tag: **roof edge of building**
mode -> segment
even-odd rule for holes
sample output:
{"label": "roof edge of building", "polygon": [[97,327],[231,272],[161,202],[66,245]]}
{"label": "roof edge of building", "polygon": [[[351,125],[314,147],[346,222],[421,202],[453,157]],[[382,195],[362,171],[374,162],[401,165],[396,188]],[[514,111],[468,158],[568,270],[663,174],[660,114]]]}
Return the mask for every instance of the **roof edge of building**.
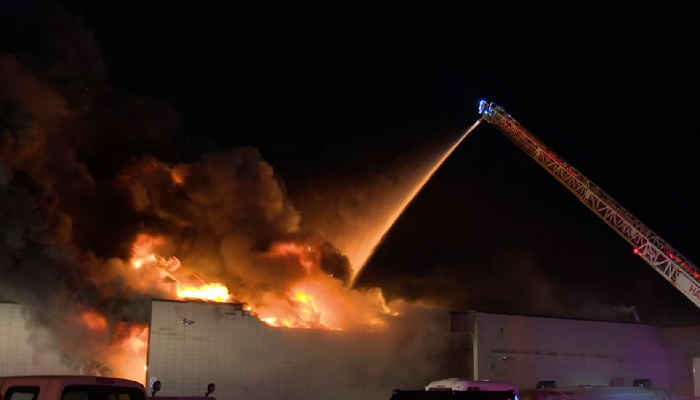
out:
{"label": "roof edge of building", "polygon": [[644,326],[659,327],[651,324],[639,323],[631,321],[596,319],[591,319],[575,317],[565,317],[548,315],[526,314],[516,314],[501,312],[497,312],[473,310],[466,310],[464,311],[450,311],[450,314],[480,314],[508,316],[532,318],[554,319],[587,322],[598,322],[618,324],[639,325]]}

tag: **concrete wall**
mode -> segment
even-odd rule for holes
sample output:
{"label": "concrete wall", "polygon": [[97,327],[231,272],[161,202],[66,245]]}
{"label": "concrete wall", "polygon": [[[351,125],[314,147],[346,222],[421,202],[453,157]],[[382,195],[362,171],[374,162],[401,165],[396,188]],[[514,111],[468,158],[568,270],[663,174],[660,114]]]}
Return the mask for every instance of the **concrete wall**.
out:
{"label": "concrete wall", "polygon": [[525,389],[533,387],[539,380],[556,380],[559,386],[587,384],[596,385],[630,385],[635,378],[652,378],[654,386],[669,387],[671,382],[671,368],[663,347],[659,341],[657,328],[645,325],[492,314],[475,312],[476,324],[474,343],[477,364],[475,378],[510,381]]}
{"label": "concrete wall", "polygon": [[[371,334],[348,333],[337,331],[289,329],[269,327],[257,318],[246,314],[239,305],[189,302],[153,301],[148,364],[148,377],[149,387],[155,379],[162,382],[161,396],[189,396],[203,394],[208,383],[216,384],[214,396],[220,399],[242,398],[247,400],[280,398],[285,400],[322,398],[349,399],[378,399],[385,400],[391,396],[391,390],[402,386],[401,377],[386,375],[367,360],[367,355],[382,355],[383,342]],[[192,324],[182,324],[183,319],[191,320]]]}
{"label": "concrete wall", "polygon": [[0,303],[0,376],[25,375],[48,374],[70,374],[74,372],[60,362],[57,354],[44,352],[38,353],[29,343],[30,331],[28,330],[19,305],[8,303]]}
{"label": "concrete wall", "polygon": [[[371,353],[378,359],[392,358],[385,343],[374,335],[326,331],[270,328],[254,317],[245,314],[239,305],[154,301],[149,353],[149,378],[159,378],[163,384],[162,396],[203,394],[207,384],[213,382],[218,386],[214,395],[220,399],[233,398],[260,399],[283,398],[287,399],[332,397],[343,398],[387,399],[392,389],[407,386],[400,373],[393,375],[373,364],[366,356]],[[524,388],[530,388],[539,380],[556,380],[561,385],[595,384],[606,385],[614,378],[628,386],[634,378],[652,378],[655,386],[665,386],[680,398],[695,397],[695,383],[700,381],[700,368],[693,369],[693,359],[700,364],[700,328],[657,329],[652,326],[478,313],[450,313],[453,350],[449,359],[449,372],[434,379],[457,376],[473,379],[509,380]],[[0,302],[0,376],[38,374],[74,374],[53,353],[37,353],[29,343],[30,334],[18,305]],[[183,318],[195,321],[192,325],[181,324]]]}
{"label": "concrete wall", "polygon": [[659,331],[660,340],[663,346],[667,356],[671,370],[671,377],[670,388],[677,397],[685,398],[700,397],[700,327],[686,327],[684,328],[660,328]]}
{"label": "concrete wall", "polygon": [[[450,345],[451,349],[450,354],[446,361],[446,374],[450,377],[459,377],[471,380],[475,380],[475,372],[478,368],[476,343],[475,339],[476,335],[476,312],[451,312],[449,317]],[[436,379],[445,378],[443,377],[437,377]]]}

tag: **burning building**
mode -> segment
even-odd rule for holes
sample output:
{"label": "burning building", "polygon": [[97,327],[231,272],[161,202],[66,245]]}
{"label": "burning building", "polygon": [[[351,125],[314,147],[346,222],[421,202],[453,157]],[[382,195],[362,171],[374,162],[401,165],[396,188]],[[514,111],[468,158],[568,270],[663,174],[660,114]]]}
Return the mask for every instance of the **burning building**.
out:
{"label": "burning building", "polygon": [[[51,28],[61,33],[46,41],[47,54],[0,55],[0,296],[15,303],[0,304],[0,374],[73,373],[112,375],[143,381],[158,378],[163,384],[162,394],[199,394],[209,382],[215,382],[219,398],[238,396],[267,398],[352,397],[384,398],[395,387],[419,387],[432,379],[443,378],[441,360],[454,361],[448,371],[477,378],[502,377],[528,386],[530,378],[558,379],[562,372],[554,367],[579,368],[563,362],[567,354],[607,355],[606,363],[621,357],[626,366],[635,347],[612,348],[603,338],[619,343],[636,334],[649,362],[660,364],[658,345],[656,328],[605,328],[601,325],[554,324],[508,317],[503,320],[478,317],[472,328],[452,333],[456,346],[445,359],[449,333],[446,314],[386,303],[379,289],[353,290],[351,259],[359,269],[410,196],[377,209],[388,215],[360,246],[329,240],[304,224],[272,167],[251,147],[209,154],[193,162],[174,165],[150,157],[130,158],[167,147],[178,125],[174,110],[151,99],[131,98],[108,85],[106,69],[93,35],[73,18],[62,14],[51,18]],[[566,325],[572,342],[541,342]],[[687,364],[678,376],[688,376],[692,350],[678,350],[673,357]],[[532,375],[500,374],[525,359]],[[575,329],[601,330],[598,341],[588,342]],[[349,227],[367,235],[364,224]],[[409,195],[419,186],[408,185]]]}
{"label": "burning building", "polygon": [[698,363],[697,329],[661,328],[640,324],[511,315],[475,312],[459,313],[436,312],[431,319],[411,319],[412,324],[433,324],[433,340],[413,341],[420,346],[440,345],[439,331],[450,331],[450,349],[428,360],[394,335],[386,332],[348,332],[328,330],[301,330],[269,327],[240,306],[179,302],[154,301],[148,364],[148,381],[161,380],[169,395],[183,395],[203,388],[211,381],[216,383],[221,396],[253,398],[367,398],[386,399],[394,388],[421,388],[431,381],[451,376],[458,376],[474,380],[496,380],[516,383],[523,390],[532,389],[539,380],[555,380],[559,386],[597,385],[628,386],[636,379],[651,379],[654,385],[671,389],[678,397],[692,397],[700,375],[693,366]]}
{"label": "burning building", "polygon": [[[162,383],[161,396],[190,396],[198,394],[210,383],[215,383],[217,398],[243,397],[252,399],[297,398],[386,398],[394,388],[420,388],[435,376],[442,375],[438,367],[446,349],[447,314],[441,311],[420,310],[423,325],[416,323],[418,314],[408,313],[408,321],[397,317],[390,328],[347,331],[336,329],[297,329],[284,326],[274,327],[251,312],[248,306],[242,304],[193,301],[153,300],[152,317],[148,329],[147,347],[132,348],[124,346],[115,359],[103,361],[118,366],[117,375],[141,381],[150,386],[157,380]],[[0,365],[4,366],[1,375],[73,374],[86,372],[75,365],[70,356],[55,348],[37,348],[31,338],[36,332],[27,325],[20,306],[4,302],[0,307]]]}
{"label": "burning building", "polygon": [[[132,354],[129,376],[150,385],[158,379],[162,384],[161,396],[199,395],[209,383],[215,383],[217,398],[243,397],[252,399],[349,398],[386,399],[394,388],[418,389],[433,380],[455,375],[470,379],[510,381],[526,391],[542,380],[554,380],[559,385],[630,385],[634,379],[651,379],[654,385],[671,389],[677,397],[693,397],[699,381],[700,335],[697,328],[659,328],[649,325],[470,312],[466,313],[427,312],[423,310],[404,321],[393,321],[397,329],[355,331],[351,332],[335,329],[300,329],[270,326],[243,304],[194,301],[153,300],[146,347],[126,349],[124,354]],[[0,305],[0,363],[3,375],[45,374],[71,374],[80,372],[71,364],[69,356],[53,349],[35,347],[34,331],[28,329],[19,305],[4,303]],[[445,334],[449,331],[450,345],[446,347]]]}
{"label": "burning building", "polygon": [[[165,311],[152,309],[152,299],[202,301],[213,303],[186,306],[228,309],[233,304],[245,304],[245,318],[230,310],[219,314],[237,317],[235,327],[238,337],[247,337],[253,347],[276,348],[284,355],[297,354],[299,363],[288,362],[273,376],[281,376],[310,363],[318,377],[334,372],[366,376],[362,379],[328,380],[342,386],[346,382],[371,382],[374,377],[401,376],[382,380],[416,382],[446,343],[446,331],[431,324],[410,324],[410,313],[386,302],[380,289],[353,289],[351,282],[354,273],[346,256],[323,236],[305,226],[271,166],[251,147],[209,154],[191,163],[171,165],[149,156],[131,159],[115,178],[95,179],[79,160],[91,159],[81,146],[78,133],[67,135],[68,128],[92,127],[100,111],[74,113],[69,104],[11,56],[2,58],[0,133],[0,239],[0,296],[21,306],[24,329],[21,334],[7,333],[7,350],[4,374],[49,371],[53,361],[42,361],[40,355],[47,351],[56,353],[64,372],[118,376],[143,381],[148,349],[161,349],[154,339],[169,327],[160,315]],[[324,344],[327,354],[339,354],[338,347],[350,350],[341,357],[310,362],[311,353],[281,351],[288,347],[314,349],[305,343]],[[208,321],[201,310],[178,319],[194,322],[177,325],[183,332],[196,332]],[[9,305],[2,318],[11,318],[8,326],[19,326],[17,305]],[[163,393],[178,389],[165,371]],[[12,348],[28,341],[35,351],[11,352]],[[257,342],[244,333],[256,328],[265,341]],[[247,347],[239,354],[232,348],[235,360],[244,360],[249,351]],[[35,103],[38,98],[57,100],[49,105]],[[252,353],[263,360],[278,353]],[[424,342],[438,338],[437,345],[423,346]],[[165,360],[151,351],[155,363]],[[187,357],[187,365],[202,365]],[[277,348],[267,342],[282,342]],[[19,357],[32,362],[17,363]],[[217,391],[228,390],[225,383]],[[154,342],[148,347],[149,334]]]}

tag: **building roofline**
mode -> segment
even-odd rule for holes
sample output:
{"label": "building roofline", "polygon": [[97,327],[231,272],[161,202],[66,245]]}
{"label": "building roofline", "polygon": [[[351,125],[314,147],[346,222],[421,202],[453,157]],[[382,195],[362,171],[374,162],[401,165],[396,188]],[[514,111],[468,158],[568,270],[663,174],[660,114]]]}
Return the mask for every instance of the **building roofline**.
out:
{"label": "building roofline", "polygon": [[567,320],[585,322],[600,322],[618,324],[639,325],[657,327],[659,326],[642,323],[638,323],[631,321],[610,320],[598,319],[590,319],[574,317],[564,317],[547,315],[527,314],[517,314],[501,312],[496,312],[473,310],[469,310],[467,311],[450,311],[450,314],[468,314],[472,313],[479,314],[486,314],[508,316],[515,316],[531,318],[556,319],[561,320]]}
{"label": "building roofline", "polygon": [[150,302],[160,302],[183,303],[198,303],[202,304],[225,305],[238,305],[243,306],[247,303],[239,302],[223,302],[194,299],[178,300],[166,299],[152,298]]}

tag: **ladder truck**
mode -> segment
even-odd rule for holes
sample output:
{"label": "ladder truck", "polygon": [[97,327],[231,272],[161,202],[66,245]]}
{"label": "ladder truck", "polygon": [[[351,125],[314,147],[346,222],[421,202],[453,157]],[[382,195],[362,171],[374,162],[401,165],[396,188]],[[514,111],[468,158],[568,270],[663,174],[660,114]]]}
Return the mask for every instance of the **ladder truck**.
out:
{"label": "ladder truck", "polygon": [[700,307],[700,270],[679,252],[624,208],[605,192],[548,147],[518,122],[501,107],[494,103],[481,100],[479,106],[480,119],[494,126],[575,195],[584,204],[628,242],[634,247],[633,251],[680,291],[697,306]]}

